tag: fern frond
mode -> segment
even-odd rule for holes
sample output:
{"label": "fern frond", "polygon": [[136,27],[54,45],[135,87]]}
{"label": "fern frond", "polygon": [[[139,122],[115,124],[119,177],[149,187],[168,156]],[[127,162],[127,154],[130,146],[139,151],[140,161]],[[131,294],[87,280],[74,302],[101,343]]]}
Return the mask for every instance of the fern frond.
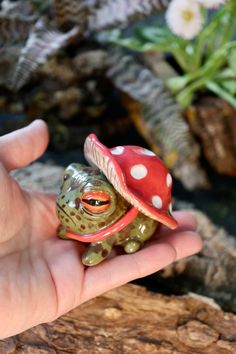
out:
{"label": "fern frond", "polygon": [[108,68],[107,75],[117,88],[140,104],[140,115],[136,114],[136,120],[138,115],[138,121],[136,125],[144,138],[148,137],[147,141],[163,158],[177,177],[181,179],[187,187],[190,178],[186,178],[186,174],[188,167],[182,169],[183,166],[189,166],[189,170],[197,172],[199,177],[197,178],[194,187],[198,186],[206,186],[206,179],[199,167],[198,163],[199,155],[199,147],[193,138],[183,117],[181,109],[171,94],[166,88],[163,82],[144,66],[138,63],[134,57],[126,54],[120,50],[115,50],[110,53],[108,61]]}
{"label": "fern frond", "polygon": [[126,27],[130,22],[141,19],[146,16],[155,13],[157,13],[167,8],[171,0],[111,0],[102,3],[100,7],[90,16],[89,23],[89,29],[92,31],[99,31],[109,29],[109,28]]}
{"label": "fern frond", "polygon": [[66,29],[70,28],[74,25],[79,25],[83,24],[84,28],[90,32],[93,31],[99,31],[115,27],[125,27],[132,21],[140,19],[153,13],[157,13],[168,7],[170,0],[93,0],[87,1],[77,0],[54,0],[54,12],[57,25],[59,29]]}
{"label": "fern frond", "polygon": [[[163,81],[158,78],[148,69],[137,62],[135,60],[132,56],[125,54],[121,51],[115,50],[109,58],[109,69],[107,74],[108,76],[120,90],[128,94],[129,96],[142,104],[144,113],[144,118],[147,122],[152,132],[156,131],[157,136],[163,147],[166,151],[174,150],[178,151],[181,156],[187,156],[189,153],[189,149],[192,145],[192,138],[189,132],[187,125],[182,117],[181,110],[169,91],[165,87]],[[159,134],[160,130],[163,134]]]}
{"label": "fern frond", "polygon": [[64,34],[55,30],[48,30],[42,20],[39,20],[36,24],[33,30],[32,30],[24,48],[21,51],[20,56],[18,62],[16,66],[15,74],[12,80],[11,86],[17,90],[21,88],[27,81],[31,74],[31,73],[35,71],[39,65],[43,64],[49,56],[55,53],[67,43],[70,38],[74,36],[78,32],[76,27],[72,30]]}
{"label": "fern frond", "polygon": [[48,10],[49,9],[51,0],[23,0],[13,1],[5,0],[3,1],[2,2],[1,9],[1,13],[7,15],[15,15],[28,16],[32,15],[41,14],[47,9]]}
{"label": "fern frond", "polygon": [[13,45],[14,46],[9,46],[6,51],[5,48],[1,48],[0,51],[0,86],[6,87],[10,89],[11,89],[10,83],[13,75],[14,75],[15,63],[17,62],[19,55],[20,50],[19,46]]}
{"label": "fern frond", "polygon": [[31,17],[27,17],[19,15],[9,15],[1,15],[0,13],[0,42],[4,46],[18,42],[21,42],[26,40],[35,21],[35,18]]}

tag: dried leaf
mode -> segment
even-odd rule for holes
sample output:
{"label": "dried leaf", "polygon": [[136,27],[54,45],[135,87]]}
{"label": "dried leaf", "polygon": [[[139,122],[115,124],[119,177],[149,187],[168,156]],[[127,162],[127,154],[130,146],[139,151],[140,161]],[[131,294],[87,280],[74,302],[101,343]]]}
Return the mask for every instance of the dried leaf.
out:
{"label": "dried leaf", "polygon": [[58,29],[67,30],[71,28],[75,25],[77,25],[84,21],[81,11],[81,1],[79,0],[54,0],[53,3],[53,12]]}

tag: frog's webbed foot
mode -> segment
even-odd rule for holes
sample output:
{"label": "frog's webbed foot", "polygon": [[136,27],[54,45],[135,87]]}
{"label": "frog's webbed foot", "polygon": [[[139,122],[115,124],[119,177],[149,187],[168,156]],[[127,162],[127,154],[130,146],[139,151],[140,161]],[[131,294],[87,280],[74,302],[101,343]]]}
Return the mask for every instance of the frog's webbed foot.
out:
{"label": "frog's webbed foot", "polygon": [[82,263],[87,266],[92,266],[98,264],[108,257],[112,250],[112,244],[106,241],[100,241],[102,242],[91,243],[88,248],[85,252],[82,257]]}
{"label": "frog's webbed foot", "polygon": [[129,240],[124,246],[124,251],[129,254],[135,253],[136,252],[142,247],[142,243],[139,240],[133,239]]}
{"label": "frog's webbed foot", "polygon": [[66,228],[64,226],[60,225],[58,228],[57,232],[57,236],[62,239],[67,240],[71,240],[71,239],[67,237],[66,232]]}

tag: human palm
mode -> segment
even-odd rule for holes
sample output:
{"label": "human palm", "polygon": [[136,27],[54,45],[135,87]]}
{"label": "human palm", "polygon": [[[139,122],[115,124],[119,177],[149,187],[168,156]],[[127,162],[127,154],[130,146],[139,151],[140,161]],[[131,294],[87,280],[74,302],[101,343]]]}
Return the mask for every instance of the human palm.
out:
{"label": "human palm", "polygon": [[94,267],[86,268],[81,262],[81,255],[85,246],[75,241],[65,241],[56,237],[58,222],[55,211],[55,196],[45,193],[24,191],[9,174],[10,170],[23,167],[39,157],[46,148],[48,141],[48,135],[46,125],[41,121],[36,121],[29,126],[0,138],[0,213],[1,217],[0,232],[0,311],[1,315],[0,332],[0,339],[23,331],[37,324],[54,320],[59,316],[86,301],[108,290],[140,277],[150,274],[159,270],[175,260],[196,253],[201,247],[201,240],[195,232],[196,222],[193,216],[186,212],[180,212],[175,214],[180,226],[177,230],[171,231],[163,227],[142,250],[132,255],[119,254]]}

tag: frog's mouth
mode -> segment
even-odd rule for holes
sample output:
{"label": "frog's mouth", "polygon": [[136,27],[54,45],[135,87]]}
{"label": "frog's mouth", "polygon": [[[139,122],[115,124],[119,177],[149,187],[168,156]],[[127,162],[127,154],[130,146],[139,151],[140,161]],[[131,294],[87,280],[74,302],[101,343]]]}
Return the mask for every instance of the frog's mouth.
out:
{"label": "frog's mouth", "polygon": [[120,231],[130,224],[137,216],[139,212],[135,207],[131,207],[131,208],[123,217],[113,224],[106,228],[95,233],[90,234],[86,234],[80,235],[72,233],[68,231],[66,232],[66,236],[71,239],[83,242],[95,242],[103,240],[107,238],[113,234]]}

